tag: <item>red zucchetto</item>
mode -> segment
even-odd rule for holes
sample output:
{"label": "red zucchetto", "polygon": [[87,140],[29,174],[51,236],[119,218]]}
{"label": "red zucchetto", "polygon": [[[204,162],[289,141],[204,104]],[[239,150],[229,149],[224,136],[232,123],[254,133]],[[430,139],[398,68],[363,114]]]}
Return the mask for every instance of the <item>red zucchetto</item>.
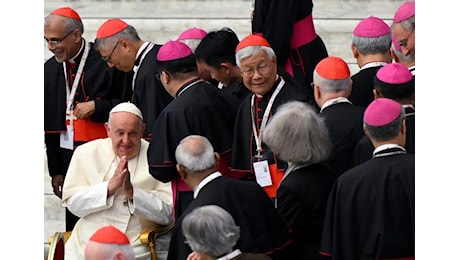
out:
{"label": "red zucchetto", "polygon": [[350,70],[347,64],[342,58],[334,56],[330,56],[325,58],[318,63],[315,68],[316,73],[320,76],[326,79],[333,80],[340,80],[345,79],[350,77]]}
{"label": "red zucchetto", "polygon": [[108,37],[120,32],[128,27],[128,24],[120,19],[109,19],[102,24],[98,29],[96,34],[96,38],[99,39]]}
{"label": "red zucchetto", "polygon": [[49,14],[52,14],[59,15],[65,17],[72,18],[81,21],[81,19],[79,15],[76,11],[69,7],[64,7],[56,9]]}
{"label": "red zucchetto", "polygon": [[262,46],[271,47],[267,40],[264,38],[260,36],[253,34],[251,34],[242,39],[238,45],[237,46],[235,51],[237,52],[242,49],[246,47],[253,46]]}
{"label": "red zucchetto", "polygon": [[130,244],[129,240],[125,234],[115,227],[110,225],[111,226],[105,226],[98,229],[89,239],[89,241],[100,242],[98,243],[117,244]]}

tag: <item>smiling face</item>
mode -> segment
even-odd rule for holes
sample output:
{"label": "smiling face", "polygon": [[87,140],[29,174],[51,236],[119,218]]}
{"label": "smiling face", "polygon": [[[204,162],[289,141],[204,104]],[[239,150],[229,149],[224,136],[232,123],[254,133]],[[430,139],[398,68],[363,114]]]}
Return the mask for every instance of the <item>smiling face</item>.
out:
{"label": "smiling face", "polygon": [[145,128],[145,124],[141,122],[140,118],[133,114],[128,112],[117,112],[111,114],[109,121],[106,125],[107,135],[111,138],[112,142],[112,147],[113,151],[116,155],[120,157],[124,155],[129,159],[135,157],[138,153],[140,149],[141,142],[141,138]]}
{"label": "smiling face", "polygon": [[68,28],[65,22],[65,18],[61,16],[51,14],[48,19],[45,23],[44,28],[44,37],[48,47],[49,51],[52,52],[55,58],[59,62],[67,61],[75,56],[80,48],[81,36],[81,31],[75,28]]}
{"label": "smiling face", "polygon": [[250,91],[256,94],[262,95],[268,92],[273,86],[276,80],[277,72],[276,58],[270,59],[265,51],[261,50],[256,55],[245,58],[241,60],[240,65],[240,69],[244,84]]}

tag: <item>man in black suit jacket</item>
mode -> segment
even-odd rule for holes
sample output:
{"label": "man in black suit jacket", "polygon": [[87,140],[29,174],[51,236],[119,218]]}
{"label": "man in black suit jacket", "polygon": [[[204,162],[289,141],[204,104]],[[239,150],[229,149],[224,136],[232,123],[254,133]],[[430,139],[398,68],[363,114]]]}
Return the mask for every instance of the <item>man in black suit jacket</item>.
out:
{"label": "man in black suit jacket", "polygon": [[288,229],[282,218],[277,212],[272,202],[261,187],[256,182],[239,180],[223,176],[216,170],[219,163],[219,157],[208,140],[204,136],[192,135],[183,139],[176,149],[177,170],[183,180],[193,191],[194,198],[191,203],[177,220],[171,239],[168,256],[168,260],[177,259],[183,260],[192,252],[189,246],[185,243],[181,225],[183,218],[195,208],[205,205],[217,205],[228,211],[234,219],[236,224],[240,227],[240,238],[235,247],[244,252],[259,253],[264,253],[275,259],[289,259],[283,254],[287,254],[288,249],[287,245],[291,242]]}

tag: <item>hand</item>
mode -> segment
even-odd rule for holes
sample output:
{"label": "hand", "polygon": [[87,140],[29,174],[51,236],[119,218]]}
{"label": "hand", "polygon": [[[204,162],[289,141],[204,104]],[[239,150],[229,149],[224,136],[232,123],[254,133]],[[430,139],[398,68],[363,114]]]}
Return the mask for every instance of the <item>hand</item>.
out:
{"label": "hand", "polygon": [[187,258],[186,260],[211,260],[214,259],[210,256],[204,253],[195,252],[195,251],[191,253],[190,253]]}
{"label": "hand", "polygon": [[[130,178],[130,176],[128,168],[128,161],[126,157],[127,156],[122,156],[120,161],[118,164],[112,177],[109,181],[108,186],[108,196],[110,196],[114,194],[119,188],[123,187],[122,189],[126,194],[126,189],[129,189],[129,186],[125,183],[127,182],[126,178],[128,178],[128,182],[130,182],[129,176]],[[131,185],[131,191],[132,189],[132,184],[128,184]],[[132,198],[132,194],[130,198],[131,200]]]}
{"label": "hand", "polygon": [[126,168],[126,173],[123,180],[122,185],[122,189],[125,194],[126,195],[128,199],[132,200],[133,198],[133,186],[130,180],[130,173],[128,168]]}
{"label": "hand", "polygon": [[77,103],[74,109],[75,115],[78,119],[84,119],[90,116],[95,113],[95,102],[93,99],[92,101]]}
{"label": "hand", "polygon": [[64,175],[55,175],[57,176],[52,176],[51,182],[53,189],[53,193],[61,199],[62,199],[62,188],[64,180]]}

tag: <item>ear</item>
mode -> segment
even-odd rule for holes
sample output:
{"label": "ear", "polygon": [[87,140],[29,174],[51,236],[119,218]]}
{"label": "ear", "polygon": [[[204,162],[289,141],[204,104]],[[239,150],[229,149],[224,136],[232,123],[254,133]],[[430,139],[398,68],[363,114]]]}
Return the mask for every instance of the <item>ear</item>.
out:
{"label": "ear", "polygon": [[145,133],[144,132],[146,128],[146,123],[142,123],[141,129],[141,133]]}
{"label": "ear", "polygon": [[319,107],[321,107],[322,106],[321,101],[321,92],[318,86],[314,85],[316,86],[313,86],[314,96],[316,102]]}
{"label": "ear", "polygon": [[400,131],[403,136],[406,136],[406,130],[407,132],[406,127],[406,121],[405,117],[402,121],[401,127]]}
{"label": "ear", "polygon": [[226,75],[230,74],[231,70],[229,64],[226,62],[221,63],[219,65],[221,70],[222,69],[223,69]]}
{"label": "ear", "polygon": [[82,33],[79,29],[75,29],[73,33],[73,34],[75,38],[75,43],[77,43],[81,41],[82,37]]}
{"label": "ear", "polygon": [[216,163],[216,168],[218,168],[220,161],[220,155],[216,152],[214,152],[214,155]]}
{"label": "ear", "polygon": [[105,128],[108,136],[109,136],[110,128],[108,122],[105,122],[104,125]]}
{"label": "ear", "polygon": [[176,164],[176,167],[177,171],[179,174],[182,180],[184,180],[186,177],[186,172],[183,166],[178,164]]}
{"label": "ear", "polygon": [[163,70],[159,73],[164,74],[163,77],[165,84],[169,84],[171,80],[171,78],[169,74],[168,72],[167,74],[167,72]]}
{"label": "ear", "polygon": [[374,96],[374,100],[380,98],[381,97],[378,91],[374,88],[373,91]]}
{"label": "ear", "polygon": [[354,58],[357,59],[359,57],[359,53],[356,47],[355,47],[352,43],[350,47]]}

